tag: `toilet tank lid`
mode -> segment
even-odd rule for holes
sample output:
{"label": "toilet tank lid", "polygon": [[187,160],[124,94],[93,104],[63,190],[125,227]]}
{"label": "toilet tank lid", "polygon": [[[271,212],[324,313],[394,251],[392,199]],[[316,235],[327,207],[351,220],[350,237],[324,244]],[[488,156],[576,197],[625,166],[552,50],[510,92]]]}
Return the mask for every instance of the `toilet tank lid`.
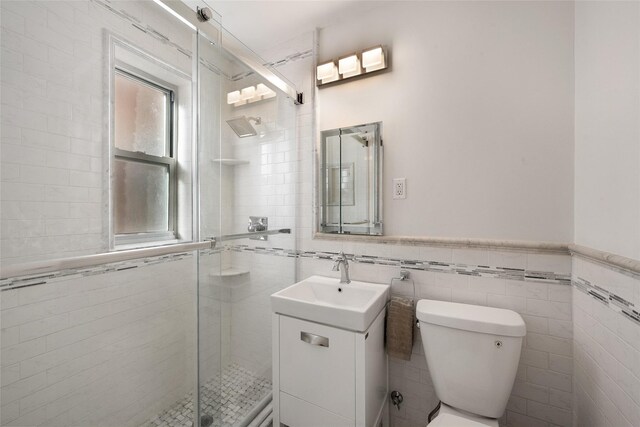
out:
{"label": "toilet tank lid", "polygon": [[418,302],[416,309],[416,316],[422,322],[458,329],[482,333],[506,336],[523,337],[526,333],[526,327],[521,315],[511,310],[456,303],[423,299]]}

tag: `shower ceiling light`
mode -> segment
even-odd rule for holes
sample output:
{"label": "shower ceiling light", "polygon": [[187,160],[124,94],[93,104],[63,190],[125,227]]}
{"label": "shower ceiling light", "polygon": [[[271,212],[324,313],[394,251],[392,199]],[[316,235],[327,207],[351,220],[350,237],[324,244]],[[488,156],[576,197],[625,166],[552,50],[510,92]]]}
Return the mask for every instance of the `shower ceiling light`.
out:
{"label": "shower ceiling light", "polygon": [[319,65],[317,67],[316,83],[319,87],[329,83],[345,80],[352,77],[363,76],[373,72],[386,69],[388,66],[386,58],[387,49],[383,46],[378,46],[364,50],[362,53],[351,54],[338,59],[337,61],[333,60]]}
{"label": "shower ceiling light", "polygon": [[353,54],[344,58],[339,59],[339,73],[345,78],[355,76],[361,74],[361,70],[360,61],[357,55]]}

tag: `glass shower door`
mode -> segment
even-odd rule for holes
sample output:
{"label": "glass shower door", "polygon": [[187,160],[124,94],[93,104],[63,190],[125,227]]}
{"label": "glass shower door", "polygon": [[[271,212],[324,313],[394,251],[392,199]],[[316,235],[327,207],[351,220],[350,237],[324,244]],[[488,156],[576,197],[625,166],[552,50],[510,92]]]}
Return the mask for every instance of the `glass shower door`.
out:
{"label": "glass shower door", "polygon": [[198,152],[200,223],[201,239],[215,238],[215,248],[200,253],[199,290],[199,419],[202,426],[260,426],[270,424],[272,380],[270,294],[295,283],[295,220],[297,155],[296,138],[296,111],[293,101],[247,64],[246,58],[250,57],[260,64],[265,63],[221,28],[221,43],[217,44],[201,35],[199,39],[199,148]]}

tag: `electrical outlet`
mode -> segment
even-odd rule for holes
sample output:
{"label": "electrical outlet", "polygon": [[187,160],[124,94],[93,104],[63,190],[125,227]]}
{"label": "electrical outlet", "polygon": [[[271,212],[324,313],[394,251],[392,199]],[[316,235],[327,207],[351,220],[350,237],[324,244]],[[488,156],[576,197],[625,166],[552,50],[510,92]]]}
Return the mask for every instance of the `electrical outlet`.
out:
{"label": "electrical outlet", "polygon": [[397,179],[393,179],[393,199],[406,199],[406,178],[395,178]]}

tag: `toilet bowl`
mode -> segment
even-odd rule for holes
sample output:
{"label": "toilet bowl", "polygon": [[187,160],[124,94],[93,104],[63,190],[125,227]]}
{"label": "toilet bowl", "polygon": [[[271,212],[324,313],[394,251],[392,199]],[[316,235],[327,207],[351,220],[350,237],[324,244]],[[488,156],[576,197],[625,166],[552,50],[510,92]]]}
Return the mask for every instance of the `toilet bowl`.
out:
{"label": "toilet bowl", "polygon": [[425,355],[436,393],[442,404],[440,412],[428,425],[441,427],[478,426],[498,426],[497,419],[503,414],[514,383],[520,356],[522,340],[527,331],[521,315],[510,310],[431,300],[419,300],[416,309]]}

